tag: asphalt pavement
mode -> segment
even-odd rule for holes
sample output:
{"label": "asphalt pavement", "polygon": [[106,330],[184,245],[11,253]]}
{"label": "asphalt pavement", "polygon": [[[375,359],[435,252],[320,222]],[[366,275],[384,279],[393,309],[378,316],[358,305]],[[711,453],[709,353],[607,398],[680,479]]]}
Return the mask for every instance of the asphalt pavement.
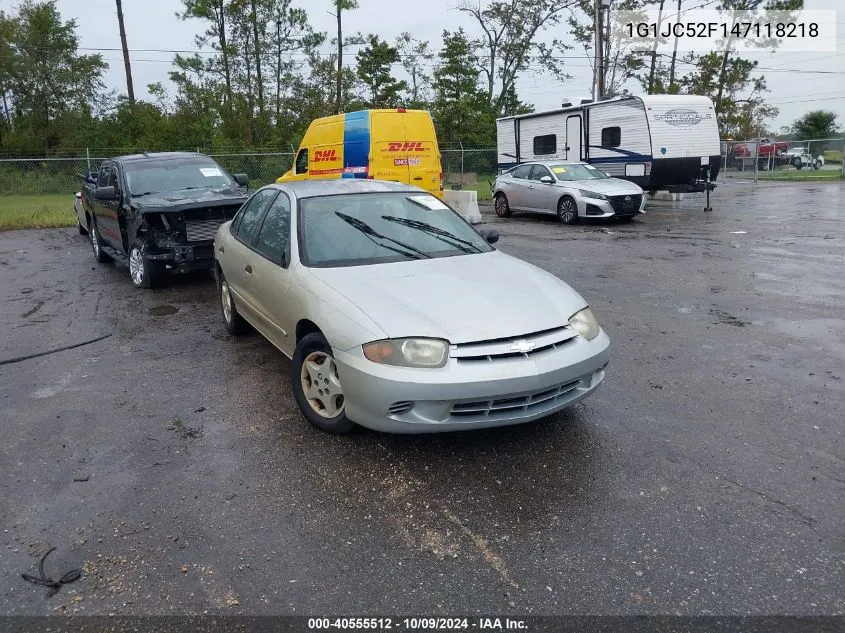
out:
{"label": "asphalt pavement", "polygon": [[[361,430],[343,438],[312,430],[299,413],[290,390],[289,362],[259,335],[233,339],[223,328],[215,286],[208,275],[188,276],[154,292],[133,289],[126,267],[95,264],[87,241],[73,229],[0,233],[0,279],[5,296],[0,308],[0,613],[9,614],[538,614],[845,614],[845,228],[845,188],[840,184],[774,183],[758,186],[727,183],[716,190],[711,213],[702,212],[703,200],[651,203],[647,214],[633,222],[563,226],[551,218],[522,215],[500,221],[485,208],[486,224],[501,231],[498,247],[562,277],[588,300],[613,342],[606,383],[591,397],[558,415],[531,424],[495,430],[424,436],[393,436]],[[53,545],[44,570],[54,577],[79,567],[83,577],[52,596],[21,579]],[[25,360],[6,361],[103,337],[100,341]]]}

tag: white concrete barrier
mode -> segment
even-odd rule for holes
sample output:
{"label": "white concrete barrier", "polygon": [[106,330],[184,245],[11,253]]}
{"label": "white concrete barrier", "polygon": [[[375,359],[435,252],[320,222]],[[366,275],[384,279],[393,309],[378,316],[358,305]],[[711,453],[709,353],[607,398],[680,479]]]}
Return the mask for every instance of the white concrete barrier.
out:
{"label": "white concrete barrier", "polygon": [[471,190],[444,190],[444,201],[472,224],[477,224],[482,222],[482,217],[478,206],[477,191]]}
{"label": "white concrete barrier", "polygon": [[684,193],[671,193],[665,190],[659,190],[654,192],[649,193],[649,198],[656,200],[662,200],[679,201],[684,199]]}

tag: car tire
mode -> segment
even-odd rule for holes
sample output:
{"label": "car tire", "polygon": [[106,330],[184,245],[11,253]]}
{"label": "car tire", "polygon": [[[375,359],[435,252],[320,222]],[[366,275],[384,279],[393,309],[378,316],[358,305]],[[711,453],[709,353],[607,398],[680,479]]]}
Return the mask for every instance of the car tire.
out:
{"label": "car tire", "polygon": [[802,167],[802,162],[800,158],[800,157],[795,156],[792,160],[792,165],[795,169],[800,170]]}
{"label": "car tire", "polygon": [[221,311],[225,327],[228,333],[234,336],[242,335],[248,331],[248,324],[238,311],[228,283],[221,271],[217,276],[220,299]]}
{"label": "car tire", "polygon": [[128,253],[130,277],[134,286],[138,288],[151,289],[156,287],[161,284],[163,273],[160,263],[148,260],[146,256],[148,248],[147,242],[140,240],[136,240],[131,245]]}
{"label": "car tire", "polygon": [[813,170],[818,170],[821,168],[821,164],[819,160],[818,159],[814,159],[812,165]]}
{"label": "car tire", "polygon": [[567,225],[573,225],[578,223],[579,217],[578,219],[577,205],[573,197],[567,195],[562,197],[558,202],[557,213],[560,222]]}
{"label": "car tire", "polygon": [[92,219],[88,231],[94,256],[96,262],[101,263],[106,263],[111,261],[111,257],[102,251],[102,240],[95,220]]}
{"label": "car tire", "polygon": [[504,193],[497,193],[494,199],[494,209],[498,217],[503,218],[510,217],[512,213],[511,208],[510,210],[508,199]]}
{"label": "car tire", "polygon": [[322,333],[316,332],[304,336],[297,345],[292,359],[291,372],[292,387],[298,406],[307,420],[318,429],[333,434],[346,434],[354,428],[354,423],[345,416],[345,399],[331,348]]}

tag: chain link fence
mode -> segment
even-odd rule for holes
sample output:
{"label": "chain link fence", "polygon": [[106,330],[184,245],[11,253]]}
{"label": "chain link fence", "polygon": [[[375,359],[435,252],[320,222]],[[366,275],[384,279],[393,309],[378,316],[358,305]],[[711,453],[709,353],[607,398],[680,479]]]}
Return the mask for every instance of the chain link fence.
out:
{"label": "chain link fence", "polygon": [[722,146],[722,165],[719,177],[726,179],[752,179],[756,182],[763,180],[809,180],[836,179],[845,177],[845,164],[842,159],[845,152],[845,138],[814,139],[797,141],[787,141],[764,137],[742,141],[723,141]]}
{"label": "chain link fence", "polygon": [[[82,150],[75,156],[34,157],[30,156],[0,157],[0,196],[37,195],[70,195],[79,190],[81,183],[79,175],[98,168],[101,161],[111,156],[126,154],[126,150],[111,147],[111,151],[97,150]],[[230,173],[245,173],[250,177],[250,188],[256,188],[272,182],[292,167],[295,154],[291,152],[249,151],[235,152],[223,152],[205,151]],[[441,150],[442,170],[449,181],[450,176],[461,174],[475,174],[479,182],[488,187],[487,182],[493,179],[496,172],[496,149],[478,149],[446,148]],[[463,188],[474,188],[470,185]]]}

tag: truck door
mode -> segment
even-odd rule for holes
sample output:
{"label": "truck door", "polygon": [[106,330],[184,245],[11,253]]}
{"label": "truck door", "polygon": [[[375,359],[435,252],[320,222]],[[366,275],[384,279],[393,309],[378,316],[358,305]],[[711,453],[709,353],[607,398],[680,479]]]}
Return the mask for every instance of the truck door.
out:
{"label": "truck door", "polygon": [[96,221],[100,236],[107,244],[122,251],[122,242],[118,220],[118,210],[121,203],[121,195],[116,167],[113,162],[106,162],[101,167],[98,176],[98,187],[114,187],[116,195],[114,199],[93,199],[92,208],[96,217]]}
{"label": "truck door", "polygon": [[571,161],[581,161],[583,156],[582,149],[582,120],[580,115],[572,115],[567,117],[566,128],[566,160]]}

